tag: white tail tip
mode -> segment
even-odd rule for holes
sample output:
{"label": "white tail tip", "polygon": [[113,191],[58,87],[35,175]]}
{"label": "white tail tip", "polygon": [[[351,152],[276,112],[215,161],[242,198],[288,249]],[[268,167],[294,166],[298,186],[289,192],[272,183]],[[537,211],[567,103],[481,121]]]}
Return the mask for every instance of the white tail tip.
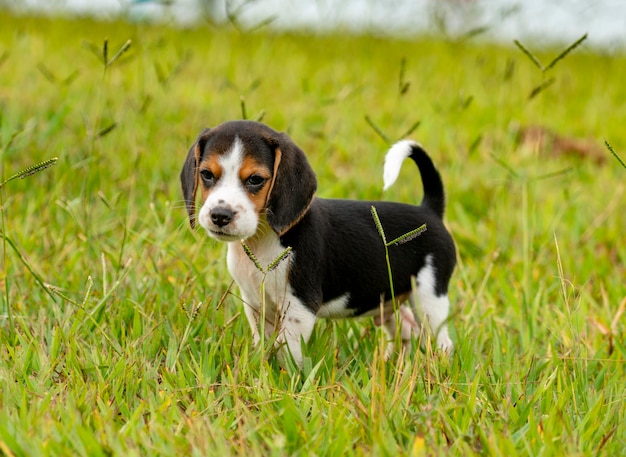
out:
{"label": "white tail tip", "polygon": [[392,185],[393,185],[399,175],[403,161],[412,154],[412,146],[420,146],[415,141],[409,140],[401,140],[393,145],[389,150],[386,155],[384,163],[383,179],[384,183],[383,191],[388,189]]}

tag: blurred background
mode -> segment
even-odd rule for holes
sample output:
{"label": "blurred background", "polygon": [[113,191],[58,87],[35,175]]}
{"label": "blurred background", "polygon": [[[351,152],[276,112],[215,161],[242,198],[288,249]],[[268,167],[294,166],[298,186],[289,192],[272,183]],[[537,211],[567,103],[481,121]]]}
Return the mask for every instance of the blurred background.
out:
{"label": "blurred background", "polygon": [[[461,455],[623,456],[626,448],[626,237],[626,83],[626,0],[0,0],[0,182],[0,236],[0,456],[341,455]],[[302,374],[280,369],[270,344],[255,349],[241,301],[226,268],[226,247],[190,227],[177,174],[201,128],[244,117],[288,133],[305,152],[318,176],[320,197],[413,202],[421,193],[415,168],[406,165],[396,185],[382,195],[381,165],[389,143],[408,136],[424,143],[441,171],[449,195],[445,220],[457,243],[459,260],[451,288],[454,355],[448,360],[415,341],[412,356],[396,366],[384,363],[385,336],[369,321],[338,320],[317,324]]]}
{"label": "blurred background", "polygon": [[308,29],[320,31],[337,29],[395,35],[432,33],[444,35],[456,39],[478,36],[497,41],[510,41],[514,39],[532,40],[536,44],[548,45],[571,42],[585,33],[589,34],[587,45],[609,49],[622,49],[626,43],[626,2],[622,0],[524,0],[287,0],[0,0],[0,5],[18,12],[37,11],[41,12],[112,17],[124,16],[132,20],[172,20],[188,25],[202,21],[219,24],[229,22],[246,29],[268,26],[281,29]]}

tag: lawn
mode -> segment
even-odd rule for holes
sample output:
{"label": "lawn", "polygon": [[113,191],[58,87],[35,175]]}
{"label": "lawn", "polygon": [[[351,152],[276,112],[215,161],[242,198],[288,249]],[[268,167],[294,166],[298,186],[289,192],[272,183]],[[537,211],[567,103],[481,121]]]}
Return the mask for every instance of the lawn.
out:
{"label": "lawn", "polygon": [[[317,35],[273,32],[266,28],[249,32],[209,24],[185,29],[135,23],[17,17],[0,12],[0,168],[4,180],[40,163],[51,166],[0,187],[0,454],[10,456],[65,455],[261,455],[527,455],[532,456],[623,455],[626,444],[626,355],[624,310],[626,306],[626,167],[626,86],[623,80],[626,56],[593,48],[591,38],[546,69],[566,46],[542,49],[535,43],[521,43],[542,65],[538,65],[513,42],[495,46],[478,40],[453,41],[439,37],[391,38],[342,34]],[[417,340],[409,357],[384,361],[385,336],[370,320],[320,321],[305,351],[303,371],[279,366],[270,348],[255,348],[238,296],[225,267],[225,246],[189,228],[177,179],[188,148],[202,128],[241,117],[260,120],[288,134],[306,151],[319,179],[319,196],[419,202],[422,186],[414,168],[406,165],[394,187],[382,195],[382,163],[388,143],[409,134],[429,151],[444,178],[448,195],[446,222],[457,242],[459,262],[451,283],[452,316],[450,326],[456,349],[450,357],[440,355],[428,339],[422,350]]]}

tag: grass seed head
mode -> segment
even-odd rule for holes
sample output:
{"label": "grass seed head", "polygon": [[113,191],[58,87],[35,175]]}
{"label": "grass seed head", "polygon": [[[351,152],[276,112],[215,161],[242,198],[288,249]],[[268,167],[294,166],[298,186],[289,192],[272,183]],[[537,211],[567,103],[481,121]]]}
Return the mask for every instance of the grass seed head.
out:
{"label": "grass seed head", "polygon": [[55,157],[39,163],[22,170],[9,178],[0,183],[0,189],[9,182],[15,179],[24,179],[43,170],[52,166],[57,162],[58,158]]}

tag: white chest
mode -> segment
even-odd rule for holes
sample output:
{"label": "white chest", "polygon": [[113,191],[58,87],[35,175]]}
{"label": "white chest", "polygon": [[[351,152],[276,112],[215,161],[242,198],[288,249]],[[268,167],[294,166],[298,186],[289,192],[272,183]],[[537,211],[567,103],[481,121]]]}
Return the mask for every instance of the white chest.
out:
{"label": "white chest", "polygon": [[292,260],[293,252],[280,259],[285,251],[285,247],[281,245],[278,236],[272,233],[260,239],[245,242],[257,261],[257,265],[249,256],[240,242],[232,242],[228,244],[227,262],[228,270],[240,288],[244,299],[249,305],[258,310],[263,301],[275,308],[281,305],[289,291],[288,276],[289,264]]}

